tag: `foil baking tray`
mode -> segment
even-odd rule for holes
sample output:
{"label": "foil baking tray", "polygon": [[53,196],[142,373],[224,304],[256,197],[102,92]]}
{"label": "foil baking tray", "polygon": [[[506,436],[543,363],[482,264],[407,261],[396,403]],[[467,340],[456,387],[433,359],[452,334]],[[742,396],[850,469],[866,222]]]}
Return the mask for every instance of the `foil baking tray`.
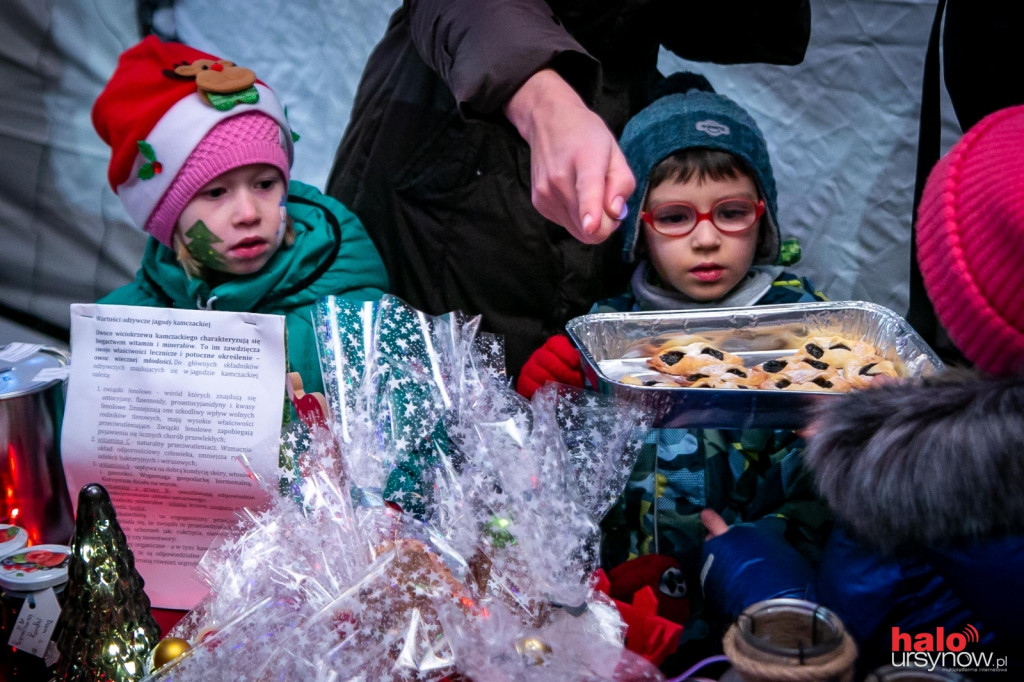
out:
{"label": "foil baking tray", "polygon": [[669,337],[689,336],[743,357],[746,367],[793,353],[806,337],[839,335],[873,344],[882,356],[893,362],[902,376],[917,377],[935,374],[944,366],[936,354],[902,317],[886,307],[863,301],[835,301],[682,311],[660,311],[590,314],[571,319],[565,328],[582,355],[584,370],[592,386],[604,394],[650,401],[660,414],[654,425],[665,427],[741,428],[800,428],[806,424],[807,408],[821,402],[841,398],[841,393],[757,389],[753,390],[644,386],[623,383],[618,380],[629,373],[639,379],[665,377],[646,365],[651,351]]}

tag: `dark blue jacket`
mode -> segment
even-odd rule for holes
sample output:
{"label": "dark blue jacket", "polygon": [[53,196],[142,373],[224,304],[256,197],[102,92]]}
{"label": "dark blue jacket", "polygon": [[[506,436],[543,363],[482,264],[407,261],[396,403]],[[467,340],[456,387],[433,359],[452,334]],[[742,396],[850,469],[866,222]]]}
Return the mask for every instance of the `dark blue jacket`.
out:
{"label": "dark blue jacket", "polygon": [[[1024,377],[971,379],[890,385],[847,396],[823,409],[817,418],[818,430],[810,440],[805,459],[821,492],[840,520],[824,547],[818,567],[811,566],[775,534],[754,524],[738,526],[704,544],[705,597],[729,619],[757,600],[778,596],[803,596],[836,612],[861,649],[857,665],[864,672],[892,662],[894,629],[908,635],[964,634],[969,652],[1007,655],[1024,640],[1024,479],[1021,475],[1024,446]],[[1010,675],[1006,679],[1023,678],[1011,659]],[[972,679],[983,679],[988,672],[981,670],[966,673]]]}

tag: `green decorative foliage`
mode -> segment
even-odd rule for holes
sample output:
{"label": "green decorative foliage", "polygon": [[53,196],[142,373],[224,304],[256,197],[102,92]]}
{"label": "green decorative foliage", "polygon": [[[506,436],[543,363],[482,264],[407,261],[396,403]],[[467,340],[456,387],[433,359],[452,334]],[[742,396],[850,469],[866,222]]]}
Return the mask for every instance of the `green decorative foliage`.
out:
{"label": "green decorative foliage", "polygon": [[155,152],[151,145],[141,139],[137,143],[140,154],[149,162],[142,165],[138,172],[138,177],[143,180],[147,180],[162,172],[162,165],[157,161]]}
{"label": "green decorative foliage", "polygon": [[233,108],[237,104],[241,103],[248,104],[256,104],[259,100],[259,93],[253,85],[248,88],[241,91],[230,93],[221,93],[205,92],[206,96],[213,107],[219,111],[227,111]]}
{"label": "green decorative foliage", "polygon": [[[291,134],[292,141],[293,143],[297,142],[301,139],[299,134],[292,129]],[[291,124],[288,113],[288,108],[284,106],[284,110],[286,121],[287,119],[290,127]]]}
{"label": "green decorative foliage", "polygon": [[802,251],[798,240],[794,238],[782,240],[780,247],[780,253],[778,263],[781,265],[788,266],[798,263],[802,256]]}
{"label": "green decorative foliage", "polygon": [[141,155],[149,161],[155,161],[156,157],[155,152],[150,144],[140,139],[137,144]]}

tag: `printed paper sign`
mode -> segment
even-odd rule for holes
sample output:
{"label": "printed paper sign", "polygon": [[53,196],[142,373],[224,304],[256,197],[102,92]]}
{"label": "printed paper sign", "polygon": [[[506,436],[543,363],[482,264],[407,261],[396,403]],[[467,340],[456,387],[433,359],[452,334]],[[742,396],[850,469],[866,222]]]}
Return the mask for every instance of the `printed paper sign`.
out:
{"label": "printed paper sign", "polygon": [[71,305],[71,370],[62,436],[62,456],[72,501],[77,506],[78,491],[88,483],[98,482],[107,488],[154,607],[190,610],[206,591],[197,579],[193,570],[213,541],[237,521],[236,510],[263,506],[268,498],[238,459],[244,455],[260,475],[276,471],[285,389],[284,320],[283,316],[90,304]]}

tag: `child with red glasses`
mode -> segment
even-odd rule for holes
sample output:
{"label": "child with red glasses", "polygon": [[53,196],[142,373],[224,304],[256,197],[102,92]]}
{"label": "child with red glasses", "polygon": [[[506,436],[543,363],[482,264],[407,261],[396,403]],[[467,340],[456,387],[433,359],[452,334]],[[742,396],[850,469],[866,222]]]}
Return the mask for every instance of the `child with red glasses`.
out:
{"label": "child with red glasses", "polygon": [[[629,216],[623,223],[626,260],[637,263],[629,290],[619,297],[595,303],[593,312],[699,309],[826,300],[807,279],[788,272],[781,264],[776,189],[766,143],[754,119],[734,101],[713,91],[704,77],[682,72],[665,80],[659,87],[661,95],[627,124],[620,142],[638,184],[628,203]],[[790,430],[663,429],[652,430],[620,501],[604,520],[603,562],[612,580],[612,595],[624,599],[631,595],[616,595],[616,577],[623,586],[637,584],[636,576],[664,566],[667,556],[686,582],[651,580],[674,585],[674,595],[661,594],[668,604],[678,604],[676,597],[685,592],[688,604],[672,616],[685,622],[680,660],[711,653],[721,639],[706,619],[698,579],[701,549],[707,532],[700,519],[700,510],[710,507],[732,522],[777,516],[778,529],[812,554],[825,536],[828,510],[816,497],[802,469],[803,441]],[[517,390],[527,397],[547,381],[584,386],[579,354],[566,336],[554,336],[531,356],[518,379]]]}

